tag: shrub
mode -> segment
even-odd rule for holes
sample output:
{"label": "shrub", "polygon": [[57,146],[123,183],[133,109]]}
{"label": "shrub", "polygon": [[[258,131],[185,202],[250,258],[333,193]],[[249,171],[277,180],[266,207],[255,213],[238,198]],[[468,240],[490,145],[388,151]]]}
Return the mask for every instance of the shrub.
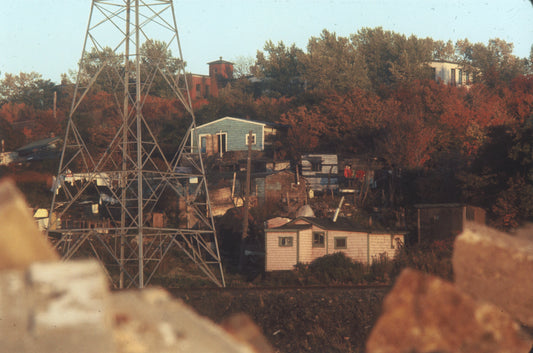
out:
{"label": "shrub", "polygon": [[321,282],[325,284],[329,284],[340,283],[344,284],[349,283],[357,283],[362,281],[365,273],[365,266],[359,262],[355,262],[349,258],[342,252],[338,252],[332,254],[326,255],[315,260],[309,264],[308,268],[309,274],[316,278]]}
{"label": "shrub", "polygon": [[391,271],[391,278],[395,277],[400,273],[402,269],[409,267],[424,272],[435,275],[447,280],[453,280],[453,270],[451,261],[453,248],[453,239],[441,240],[428,244],[419,244],[408,247],[401,248],[394,261],[394,265]]}

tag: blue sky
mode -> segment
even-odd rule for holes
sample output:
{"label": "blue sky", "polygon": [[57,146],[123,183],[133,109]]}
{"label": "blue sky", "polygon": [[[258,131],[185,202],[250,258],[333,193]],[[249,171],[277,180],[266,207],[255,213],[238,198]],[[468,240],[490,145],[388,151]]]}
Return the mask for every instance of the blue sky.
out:
{"label": "blue sky", "polygon": [[[500,38],[514,44],[514,54],[520,57],[528,57],[533,40],[533,6],[529,0],[310,0],[186,0],[174,2],[175,11],[184,59],[187,63],[187,71],[206,75],[208,70],[206,63],[222,57],[230,61],[243,57],[255,57],[257,50],[262,50],[266,41],[283,42],[288,45],[293,43],[305,50],[309,37],[319,36],[323,28],[342,36],[349,36],[364,27],[379,27],[409,36],[413,34],[420,38],[430,37],[436,40],[455,40],[467,38],[472,42],[488,43],[490,38]],[[21,0],[11,1],[3,0],[0,16],[0,68],[1,78],[6,73],[14,73],[35,71],[55,82],[59,82],[60,74],[75,69],[80,57],[91,5],[90,0]]]}

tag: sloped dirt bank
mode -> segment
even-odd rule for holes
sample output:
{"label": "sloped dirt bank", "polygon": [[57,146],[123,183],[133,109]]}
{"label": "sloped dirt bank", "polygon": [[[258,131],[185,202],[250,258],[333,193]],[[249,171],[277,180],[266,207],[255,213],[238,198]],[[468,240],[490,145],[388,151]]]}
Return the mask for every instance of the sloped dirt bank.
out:
{"label": "sloped dirt bank", "polygon": [[390,287],[370,287],[271,289],[257,289],[193,290],[169,290],[174,296],[183,300],[200,314],[209,318],[218,323],[235,313],[247,313],[261,328],[266,338],[275,348],[277,352],[364,352],[365,341],[380,313],[382,301]]}

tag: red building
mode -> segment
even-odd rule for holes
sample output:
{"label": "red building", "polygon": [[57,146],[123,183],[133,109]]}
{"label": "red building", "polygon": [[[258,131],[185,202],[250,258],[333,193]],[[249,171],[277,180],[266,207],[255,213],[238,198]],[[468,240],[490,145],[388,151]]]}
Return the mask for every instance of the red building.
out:
{"label": "red building", "polygon": [[209,63],[209,75],[190,74],[190,86],[189,86],[191,97],[195,103],[195,106],[206,104],[208,96],[217,97],[220,89],[225,87],[233,78],[233,73],[234,67],[232,62],[227,61],[220,59]]}

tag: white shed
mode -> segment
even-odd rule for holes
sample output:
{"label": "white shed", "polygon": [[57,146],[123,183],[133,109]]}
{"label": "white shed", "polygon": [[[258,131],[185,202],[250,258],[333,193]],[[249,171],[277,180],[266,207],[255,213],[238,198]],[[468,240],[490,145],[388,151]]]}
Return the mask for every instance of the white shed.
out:
{"label": "white shed", "polygon": [[366,229],[359,227],[344,219],[338,219],[336,223],[329,219],[322,219],[307,217],[300,217],[284,225],[276,228],[265,229],[265,271],[292,270],[297,263],[309,263],[319,257],[337,252],[343,252],[348,257],[356,261],[369,264],[384,256],[392,259],[398,249],[404,242],[405,232],[401,231]]}

